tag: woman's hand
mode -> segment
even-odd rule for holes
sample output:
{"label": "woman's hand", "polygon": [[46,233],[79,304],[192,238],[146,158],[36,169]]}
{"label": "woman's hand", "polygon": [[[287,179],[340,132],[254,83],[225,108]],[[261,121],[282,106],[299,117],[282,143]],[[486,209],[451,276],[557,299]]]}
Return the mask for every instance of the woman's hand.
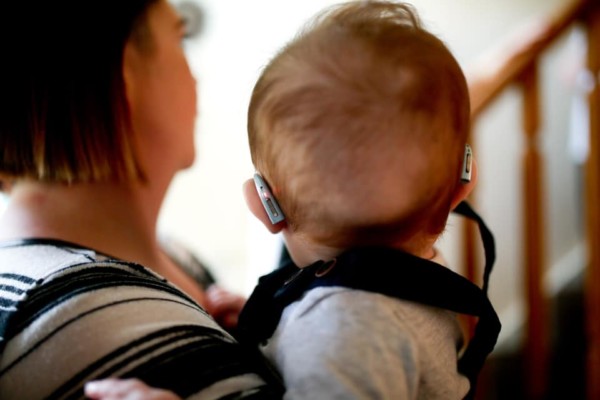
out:
{"label": "woman's hand", "polygon": [[150,387],[138,379],[118,379],[110,378],[102,380],[87,382],[84,389],[87,398],[101,400],[182,400],[176,395],[169,391]]}

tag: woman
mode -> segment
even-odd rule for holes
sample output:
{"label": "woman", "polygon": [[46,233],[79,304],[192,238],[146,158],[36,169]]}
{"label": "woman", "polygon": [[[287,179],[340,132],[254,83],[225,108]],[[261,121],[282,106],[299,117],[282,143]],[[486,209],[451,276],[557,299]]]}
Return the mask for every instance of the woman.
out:
{"label": "woman", "polygon": [[197,305],[204,301],[204,292],[164,253],[155,235],[157,217],[167,190],[176,172],[191,165],[194,159],[193,132],[196,113],[195,83],[181,47],[184,31],[182,20],[166,0],[119,0],[51,2],[38,0],[6,3],[0,28],[4,62],[0,63],[0,176],[10,189],[10,202],[0,221],[0,398],[28,399],[81,397],[84,382],[108,376],[135,377],[184,397],[204,398],[280,396],[279,384],[262,359],[241,347]]}

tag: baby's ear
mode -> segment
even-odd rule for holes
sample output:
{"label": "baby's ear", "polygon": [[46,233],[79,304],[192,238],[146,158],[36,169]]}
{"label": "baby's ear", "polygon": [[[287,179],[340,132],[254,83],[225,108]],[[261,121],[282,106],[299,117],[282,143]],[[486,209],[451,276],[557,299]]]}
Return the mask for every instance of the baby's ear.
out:
{"label": "baby's ear", "polygon": [[272,224],[260,198],[253,179],[248,179],[243,185],[244,198],[249,209],[256,218],[272,233],[279,233],[285,226],[285,220],[275,224]]}

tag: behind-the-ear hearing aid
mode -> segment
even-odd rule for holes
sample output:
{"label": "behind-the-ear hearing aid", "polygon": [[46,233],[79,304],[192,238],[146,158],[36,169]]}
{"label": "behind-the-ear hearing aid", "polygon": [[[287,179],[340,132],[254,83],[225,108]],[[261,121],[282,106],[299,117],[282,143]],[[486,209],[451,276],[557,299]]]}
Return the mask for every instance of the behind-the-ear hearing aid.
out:
{"label": "behind-the-ear hearing aid", "polygon": [[284,220],[285,217],[280,208],[268,185],[263,179],[259,173],[255,173],[253,178],[259,196],[265,210],[272,224],[276,224]]}
{"label": "behind-the-ear hearing aid", "polygon": [[467,144],[466,146],[465,144],[465,149],[461,177],[461,181],[465,183],[467,183],[471,181],[472,173],[472,151],[471,147]]}

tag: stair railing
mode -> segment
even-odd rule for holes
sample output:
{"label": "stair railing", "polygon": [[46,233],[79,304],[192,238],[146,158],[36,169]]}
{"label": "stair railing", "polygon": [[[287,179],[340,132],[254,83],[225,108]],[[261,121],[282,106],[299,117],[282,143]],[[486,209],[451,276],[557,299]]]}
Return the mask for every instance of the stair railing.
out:
{"label": "stair railing", "polygon": [[[503,45],[468,73],[473,125],[484,111],[509,87],[518,87],[523,97],[523,132],[525,137],[522,166],[523,182],[523,233],[526,311],[526,327],[524,349],[526,364],[526,394],[528,399],[542,399],[548,386],[549,337],[548,302],[543,286],[546,262],[545,257],[544,196],[543,157],[538,146],[541,109],[538,71],[542,56],[568,28],[576,24],[582,24],[588,35],[588,68],[596,78],[600,77],[600,0],[572,0],[546,20],[530,28],[528,32],[520,32],[517,44],[509,42],[510,48]],[[586,211],[588,251],[588,261],[585,292],[586,297],[587,361],[587,399],[600,399],[600,89],[597,84],[589,96],[590,114],[590,152],[586,171]],[[465,223],[463,231],[463,253],[466,276],[475,281],[479,279],[476,263],[475,228],[473,224]],[[476,139],[472,133],[470,141],[473,146]]]}

